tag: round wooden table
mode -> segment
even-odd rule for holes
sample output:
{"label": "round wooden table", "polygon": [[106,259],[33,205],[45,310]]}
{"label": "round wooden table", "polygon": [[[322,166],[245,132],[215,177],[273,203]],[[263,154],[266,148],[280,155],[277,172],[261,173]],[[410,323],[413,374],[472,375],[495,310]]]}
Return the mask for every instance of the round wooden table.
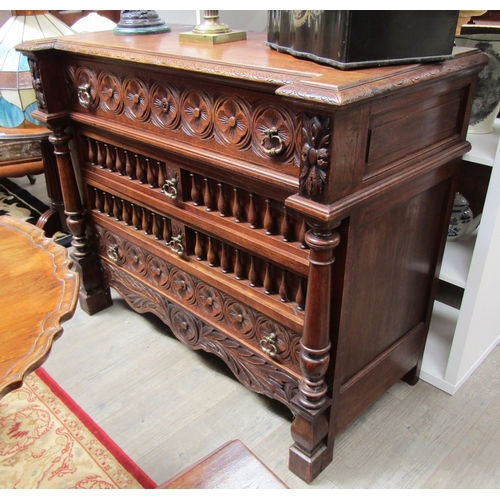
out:
{"label": "round wooden table", "polygon": [[49,354],[53,341],[62,334],[61,324],[73,316],[78,298],[79,284],[79,276],[72,268],[73,264],[68,255],[68,250],[45,236],[42,230],[30,224],[8,216],[0,216],[0,223],[0,398],[10,391],[22,385],[24,377],[43,363]]}

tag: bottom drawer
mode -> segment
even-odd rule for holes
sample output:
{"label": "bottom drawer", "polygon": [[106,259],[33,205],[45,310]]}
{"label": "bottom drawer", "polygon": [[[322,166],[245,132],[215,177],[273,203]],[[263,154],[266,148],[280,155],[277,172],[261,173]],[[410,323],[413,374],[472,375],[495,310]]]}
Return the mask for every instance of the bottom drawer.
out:
{"label": "bottom drawer", "polygon": [[108,284],[118,292],[134,310],[141,313],[152,312],[162,319],[180,341],[189,347],[214,353],[226,362],[240,382],[255,392],[260,393],[289,405],[297,390],[300,377],[299,357],[300,335],[258,311],[220,291],[172,263],[160,251],[156,254],[144,249],[140,245],[109,229],[96,225],[95,230],[96,241]]}

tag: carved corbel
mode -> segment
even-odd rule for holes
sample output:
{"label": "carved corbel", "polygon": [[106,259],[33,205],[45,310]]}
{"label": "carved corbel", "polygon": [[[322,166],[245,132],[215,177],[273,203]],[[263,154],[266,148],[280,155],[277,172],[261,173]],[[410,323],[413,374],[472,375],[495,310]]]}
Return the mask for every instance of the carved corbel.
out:
{"label": "carved corbel", "polygon": [[327,184],[330,166],[330,154],[329,150],[330,138],[330,119],[315,115],[311,117],[304,113],[300,133],[300,194],[313,199],[317,199],[321,198]]}

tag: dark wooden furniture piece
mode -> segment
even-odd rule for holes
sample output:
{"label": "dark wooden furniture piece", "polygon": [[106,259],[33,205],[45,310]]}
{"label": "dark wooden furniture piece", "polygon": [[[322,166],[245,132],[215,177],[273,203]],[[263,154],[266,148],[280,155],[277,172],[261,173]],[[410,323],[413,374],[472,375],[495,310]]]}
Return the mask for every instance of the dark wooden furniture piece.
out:
{"label": "dark wooden furniture piece", "polygon": [[0,274],[2,281],[0,304],[0,398],[12,390],[21,386],[25,376],[42,364],[49,354],[53,341],[62,334],[61,324],[73,316],[78,299],[79,279],[78,273],[72,269],[73,263],[68,256],[68,250],[45,236],[42,230],[26,222],[7,216],[0,216]]}
{"label": "dark wooden furniture piece", "polygon": [[288,487],[239,440],[234,440],[227,443],[159,486],[159,489],[287,489]]}
{"label": "dark wooden furniture piece", "polygon": [[[170,34],[120,38],[109,32],[76,35],[45,42],[27,42],[17,48],[29,57],[39,89],[39,111],[33,114],[51,128],[76,259],[82,274],[81,306],[91,314],[111,305],[109,286],[115,288],[137,312],[155,312],[185,345],[221,356],[244,386],[285,403],[294,414],[289,469],[309,483],[331,462],[335,436],[398,380],[417,382],[461,158],[470,147],[465,138],[477,76],[487,59],[481,52],[457,49],[453,59],[438,63],[374,68],[345,72],[269,50],[264,33],[248,33],[248,40],[212,46],[179,42],[178,36],[186,27],[173,27]],[[69,143],[73,139],[78,162],[73,166]],[[78,192],[81,175],[83,203]]]}
{"label": "dark wooden furniture piece", "polygon": [[16,178],[28,176],[32,185],[36,180],[34,176],[44,174],[50,206],[48,210],[40,216],[36,226],[45,232],[46,236],[50,237],[59,231],[68,233],[62,198],[62,194],[53,147],[48,140],[50,132],[47,128],[34,125],[26,121],[20,127],[12,128],[6,128],[0,127],[0,177]]}

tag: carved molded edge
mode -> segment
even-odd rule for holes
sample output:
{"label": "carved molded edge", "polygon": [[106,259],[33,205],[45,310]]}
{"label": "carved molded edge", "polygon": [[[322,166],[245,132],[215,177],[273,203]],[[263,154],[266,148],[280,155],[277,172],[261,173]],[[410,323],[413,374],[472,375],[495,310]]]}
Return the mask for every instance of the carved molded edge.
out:
{"label": "carved molded edge", "polygon": [[108,278],[109,285],[113,288],[124,298],[131,308],[140,313],[150,312],[158,316],[171,330],[174,335],[186,346],[195,350],[200,349],[215,354],[223,360],[242,384],[252,391],[280,401],[294,411],[291,401],[298,391],[298,380],[272,363],[259,356],[235,339],[212,327],[170,301],[164,296],[142,282],[134,279],[125,272],[103,261],[103,265]]}
{"label": "carved molded edge", "polygon": [[54,49],[57,41],[57,39],[52,39],[32,40],[23,42],[15,46],[15,49],[22,52],[33,52]]}
{"label": "carved molded edge", "polygon": [[58,338],[63,330],[61,324],[71,318],[74,314],[78,298],[79,288],[79,275],[74,268],[73,261],[69,259],[67,249],[46,236],[41,229],[26,222],[10,217],[0,217],[0,224],[13,230],[28,235],[34,248],[49,255],[52,261],[53,269],[53,279],[60,284],[53,286],[53,293],[57,293],[57,286],[59,290],[59,301],[51,312],[47,314],[37,338],[29,352],[13,366],[3,381],[0,382],[0,398],[8,392],[21,386],[23,379],[30,373],[44,362],[50,352],[53,341]]}
{"label": "carved molded edge", "polygon": [[468,69],[473,72],[478,71],[487,63],[487,55],[478,51],[473,50],[466,53],[457,53],[454,58],[443,62],[424,65],[419,64],[404,66],[402,70],[388,78],[368,78],[358,81],[351,85],[336,87],[331,82],[312,79],[288,84],[277,89],[276,94],[285,97],[315,102],[327,105],[342,106],[388,93],[420,83],[448,76],[453,73]]}
{"label": "carved molded edge", "polygon": [[141,53],[134,49],[112,48],[86,46],[66,40],[52,40],[41,42],[25,42],[16,46],[16,50],[34,52],[49,49],[53,49],[85,55],[115,59],[136,63],[167,67],[194,72],[258,82],[280,85],[293,83],[311,74],[307,73],[261,70],[254,67],[244,67],[227,63],[212,62],[171,55],[166,55],[145,52]]}

